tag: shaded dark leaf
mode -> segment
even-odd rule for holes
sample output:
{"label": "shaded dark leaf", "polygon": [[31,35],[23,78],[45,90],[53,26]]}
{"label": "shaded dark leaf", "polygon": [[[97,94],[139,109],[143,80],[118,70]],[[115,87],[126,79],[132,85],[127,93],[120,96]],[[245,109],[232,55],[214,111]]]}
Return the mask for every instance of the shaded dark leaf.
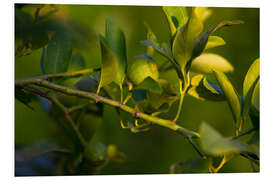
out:
{"label": "shaded dark leaf", "polygon": [[19,100],[20,102],[24,104],[29,108],[33,110],[33,109],[29,104],[29,103],[33,102],[31,101],[37,97],[35,95],[28,92],[24,91],[22,87],[16,86],[15,87],[15,99]]}
{"label": "shaded dark leaf", "polygon": [[170,166],[170,173],[180,174],[185,173],[207,173],[209,172],[209,168],[210,164],[209,160],[205,159],[197,158],[193,158],[183,162],[179,162]]}
{"label": "shaded dark leaf", "polygon": [[71,42],[69,38],[66,33],[62,32],[56,32],[49,41],[47,49],[47,54],[45,62],[45,71],[47,74],[51,74],[65,72],[68,70],[69,64],[71,59],[72,51],[72,47]]}
{"label": "shaded dark leaf", "polygon": [[143,82],[136,86],[135,89],[140,90],[145,90],[160,94],[161,94],[162,90],[162,89],[158,82],[157,82],[153,79],[151,77],[147,77],[147,78],[143,80]]}
{"label": "shaded dark leaf", "polygon": [[226,98],[223,92],[219,86],[212,82],[202,75],[197,75],[193,77],[191,81],[191,86],[188,91],[188,94],[193,97],[200,100],[207,100],[218,101],[222,101],[226,100]]}

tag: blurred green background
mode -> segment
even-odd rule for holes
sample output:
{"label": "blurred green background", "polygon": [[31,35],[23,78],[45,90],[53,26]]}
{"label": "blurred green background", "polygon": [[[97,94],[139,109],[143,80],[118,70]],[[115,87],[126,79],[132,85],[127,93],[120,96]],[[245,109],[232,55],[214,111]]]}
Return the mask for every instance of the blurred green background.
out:
{"label": "blurred green background", "polygon": [[[53,18],[56,18],[59,23],[73,28],[72,35],[76,39],[73,52],[80,52],[84,57],[86,61],[87,67],[100,67],[101,61],[101,55],[100,48],[97,36],[99,33],[104,34],[105,28],[105,18],[108,17],[119,25],[123,30],[126,38],[127,48],[128,62],[132,61],[134,56],[144,52],[144,46],[138,42],[146,39],[146,33],[143,24],[144,21],[148,23],[158,38],[159,42],[169,42],[169,28],[161,7],[156,6],[109,6],[87,5],[60,5],[60,11],[55,14]],[[189,143],[182,137],[168,129],[157,126],[153,126],[150,131],[134,134],[125,129],[121,129],[118,117],[116,111],[111,107],[105,105],[103,123],[94,138],[107,144],[116,144],[120,150],[128,156],[128,161],[123,164],[109,164],[100,172],[103,174],[130,174],[169,173],[169,166],[174,163],[180,161],[184,161],[193,157],[198,157],[198,155]],[[210,51],[221,55],[228,59],[235,68],[235,71],[228,76],[241,96],[244,77],[249,67],[255,58],[259,57],[259,8],[209,8],[213,11],[213,15],[205,22],[205,30],[214,26],[222,20],[243,20],[245,24],[223,29],[215,34],[224,38],[226,45],[212,49]],[[202,121],[206,121],[224,135],[229,136],[233,135],[233,118],[229,108],[226,102],[219,102],[199,101],[191,97],[187,96],[184,101],[182,117],[178,123],[182,126],[192,130],[197,131]],[[34,111],[28,108],[16,100],[15,103],[15,145],[29,145],[44,139],[54,139],[48,124],[49,119],[38,102],[33,103]],[[40,60],[42,52],[42,48],[35,51],[30,55],[15,59],[15,78],[21,78],[42,75],[40,65]],[[242,172],[251,171],[251,166],[248,160],[238,156],[226,164],[221,170],[221,172]],[[164,74],[160,77],[168,77],[173,83],[176,75],[172,72]],[[172,118],[176,112],[176,104],[165,118]],[[154,57],[160,65],[166,60],[155,53]],[[244,126],[251,127],[250,121]]]}

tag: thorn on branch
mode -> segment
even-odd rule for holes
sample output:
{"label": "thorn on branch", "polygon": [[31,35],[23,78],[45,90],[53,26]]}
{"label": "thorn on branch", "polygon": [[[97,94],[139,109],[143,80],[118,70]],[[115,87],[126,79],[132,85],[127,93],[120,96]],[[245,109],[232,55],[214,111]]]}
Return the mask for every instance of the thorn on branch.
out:
{"label": "thorn on branch", "polygon": [[121,102],[119,102],[117,106],[117,108],[119,108],[124,104]]}
{"label": "thorn on branch", "polygon": [[133,114],[132,112],[133,117],[138,118],[140,115],[140,113],[135,110],[134,110]]}

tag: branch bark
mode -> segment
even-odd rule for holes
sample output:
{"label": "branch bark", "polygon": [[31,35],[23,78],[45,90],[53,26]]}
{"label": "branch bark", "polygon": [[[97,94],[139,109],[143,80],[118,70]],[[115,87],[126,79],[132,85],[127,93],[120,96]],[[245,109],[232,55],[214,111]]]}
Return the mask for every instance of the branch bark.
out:
{"label": "branch bark", "polygon": [[[168,120],[163,119],[149,115],[144,113],[138,112],[134,109],[120,102],[97,95],[93,93],[77,90],[72,88],[59,85],[48,81],[43,79],[49,78],[48,77],[48,74],[46,77],[42,76],[42,78],[39,77],[31,78],[20,79],[15,81],[15,85],[23,86],[28,84],[29,85],[30,84],[42,87],[49,89],[69,95],[74,96],[90,99],[95,101],[96,102],[100,102],[111,106],[116,107],[123,111],[127,112],[133,115],[134,117],[143,119],[147,121],[170,129],[182,135],[187,138],[199,138],[200,136],[198,133],[184,128]],[[54,75],[54,77],[58,76],[60,75]]]}

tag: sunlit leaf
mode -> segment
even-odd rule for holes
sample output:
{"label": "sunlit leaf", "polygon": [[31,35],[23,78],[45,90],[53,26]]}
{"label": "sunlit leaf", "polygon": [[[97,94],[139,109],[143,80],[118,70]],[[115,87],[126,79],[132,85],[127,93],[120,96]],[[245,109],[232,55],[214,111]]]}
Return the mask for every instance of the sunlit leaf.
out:
{"label": "sunlit leaf", "polygon": [[106,40],[103,36],[100,35],[99,37],[101,49],[102,57],[102,63],[100,79],[98,91],[96,92],[99,92],[101,87],[110,83],[114,81],[117,75],[118,69],[118,62],[117,58],[109,48]]}
{"label": "sunlit leaf", "polygon": [[207,123],[203,122],[200,127],[199,134],[200,132],[200,141],[203,151],[207,154],[213,156],[221,156],[235,153],[239,153],[247,148],[248,147],[244,144],[240,142],[235,140],[231,140],[230,138],[226,138],[224,137],[209,125]]}
{"label": "sunlit leaf", "polygon": [[152,57],[148,55],[145,54],[141,55],[135,56],[135,58],[128,67],[127,71],[129,80],[135,85],[138,85],[142,83],[147,77],[151,77],[152,79],[157,80],[159,76],[158,67],[156,63]]}
{"label": "sunlit leaf", "polygon": [[234,25],[244,24],[244,21],[238,20],[234,20],[232,21],[223,21],[213,28],[212,32],[214,32],[224,27],[228,27]]}
{"label": "sunlit leaf", "polygon": [[208,7],[196,7],[195,10],[198,15],[200,18],[203,23],[212,13],[212,9],[211,11]]}
{"label": "sunlit leaf", "polygon": [[175,34],[177,29],[179,29],[187,22],[188,18],[187,12],[185,7],[179,7],[167,6],[163,6],[163,11],[165,14],[167,18],[169,25],[171,33],[171,36],[175,36],[173,35]]}
{"label": "sunlit leaf", "polygon": [[243,95],[245,99],[247,93],[253,84],[256,80],[260,73],[260,60],[259,58],[255,60],[250,67],[245,77],[244,83],[243,86]]}
{"label": "sunlit leaf", "polygon": [[225,45],[226,43],[223,39],[222,37],[216,36],[209,36],[208,41],[206,45],[205,50],[208,49],[216,47]]}
{"label": "sunlit leaf", "polygon": [[223,57],[219,55],[211,53],[204,53],[193,60],[191,66],[190,70],[199,73],[213,73],[213,70],[217,70],[223,72],[232,72],[234,69],[232,65],[230,64],[228,60],[227,60]]}
{"label": "sunlit leaf", "polygon": [[179,162],[170,166],[170,173],[176,174],[191,173],[207,173],[209,172],[209,168],[210,164],[209,160],[205,159],[197,158],[193,158],[183,162]]}
{"label": "sunlit leaf", "polygon": [[230,26],[236,24],[241,24],[244,22],[240,21],[223,21],[213,28],[200,34],[196,39],[194,43],[193,49],[192,50],[192,54],[190,58],[190,59],[186,60],[188,61],[186,66],[185,69],[187,71],[188,71],[194,58],[198,57],[204,50],[207,44],[210,34],[224,27]]}
{"label": "sunlit leaf", "polygon": [[[254,107],[258,110],[259,110],[259,83],[258,79],[260,75],[260,58],[256,59],[250,67],[245,77],[245,79],[243,85],[243,95],[246,100],[247,98],[247,96],[251,94],[252,94],[251,100]],[[253,89],[255,90],[252,90]]]}
{"label": "sunlit leaf", "polygon": [[182,73],[184,73],[186,65],[191,58],[194,45],[195,45],[195,41],[197,38],[201,33],[203,29],[203,25],[198,13],[197,14],[196,8],[192,8],[192,11],[190,17],[187,22],[181,29],[176,32],[176,35],[174,39],[172,48],[173,56],[180,65],[181,69],[182,69]]}
{"label": "sunlit leaf", "polygon": [[107,44],[109,48],[115,55],[117,60],[118,66],[117,74],[115,79],[114,81],[120,86],[121,86],[125,78],[126,66],[126,50],[125,37],[123,31],[112,21],[108,18],[106,20],[106,33],[105,37],[107,41]]}
{"label": "sunlit leaf", "polygon": [[191,86],[189,90],[188,89],[188,94],[193,97],[200,100],[207,100],[218,101],[222,101],[226,100],[226,97],[225,97],[223,92],[218,85],[215,84],[202,75],[200,75],[202,74],[194,76],[191,80]]}
{"label": "sunlit leaf", "polygon": [[222,72],[218,71],[214,71],[215,73],[216,78],[220,86],[226,97],[228,103],[233,114],[234,119],[236,124],[236,128],[238,129],[240,125],[241,117],[241,102],[239,97],[236,91],[231,83],[228,79],[226,75]]}
{"label": "sunlit leaf", "polygon": [[[242,111],[243,121],[247,120],[248,114],[250,110],[250,107],[254,109],[254,110],[251,110],[252,112],[249,113],[254,113],[258,114],[260,113],[256,113],[260,110],[258,109],[255,110],[255,108],[257,107],[254,107],[253,99],[255,99],[259,101],[259,97],[256,98],[256,94],[257,96],[259,93],[259,75],[252,85],[249,89],[249,90],[246,95],[244,101],[244,108],[243,106]],[[251,117],[252,122],[254,120],[258,118],[256,118]],[[257,127],[259,127],[256,125],[254,125],[258,123],[253,122],[254,126]],[[259,105],[258,102],[257,105]],[[253,114],[249,115],[252,116],[252,115]],[[258,116],[260,115],[255,115]],[[253,98],[254,96],[255,98]]]}
{"label": "sunlit leaf", "polygon": [[[157,46],[159,46],[159,44],[156,36],[151,29],[149,25],[145,22],[144,24],[147,34],[147,40],[151,42]],[[146,50],[146,54],[147,54],[151,56],[153,55],[154,51],[153,47],[151,46],[147,46]]]}
{"label": "sunlit leaf", "polygon": [[56,32],[49,41],[48,43],[47,52],[45,63],[45,71],[47,74],[51,74],[65,72],[67,71],[71,58],[72,52],[72,47],[71,42],[66,33],[60,32]]}

